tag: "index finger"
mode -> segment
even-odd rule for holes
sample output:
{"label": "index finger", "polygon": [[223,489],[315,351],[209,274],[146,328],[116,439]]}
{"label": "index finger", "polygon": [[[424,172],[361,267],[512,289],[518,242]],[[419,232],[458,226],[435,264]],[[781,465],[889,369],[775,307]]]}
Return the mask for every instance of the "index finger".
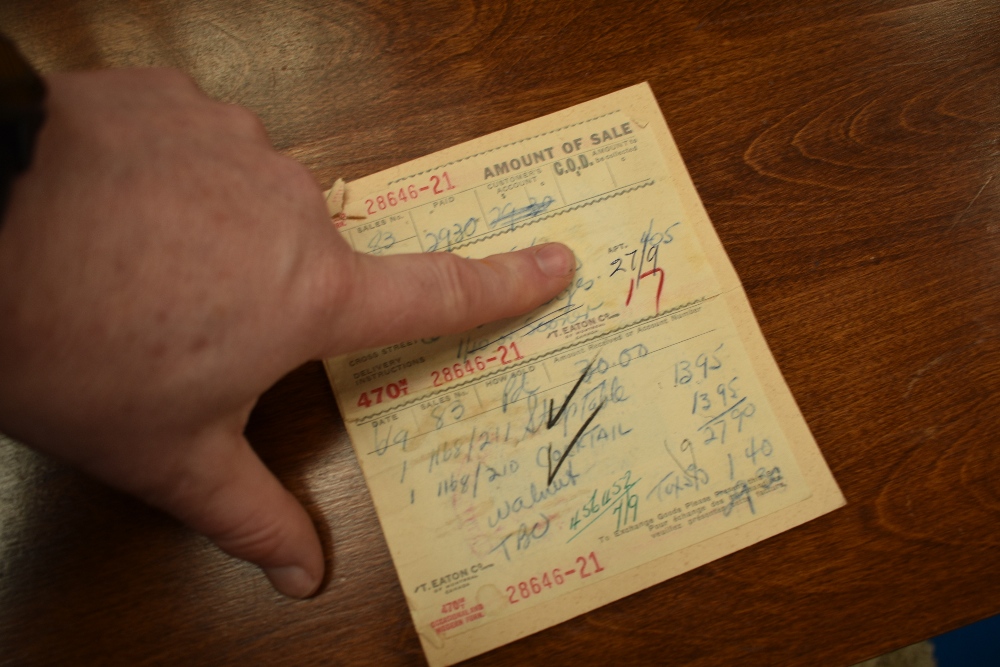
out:
{"label": "index finger", "polygon": [[354,350],[398,341],[460,332],[488,322],[525,313],[547,302],[568,286],[575,270],[575,259],[571,250],[561,243],[549,243],[517,251],[490,256],[483,259],[466,259],[450,253],[403,254],[381,257],[355,254],[353,271],[349,272],[350,289],[333,318],[323,356],[333,356]]}

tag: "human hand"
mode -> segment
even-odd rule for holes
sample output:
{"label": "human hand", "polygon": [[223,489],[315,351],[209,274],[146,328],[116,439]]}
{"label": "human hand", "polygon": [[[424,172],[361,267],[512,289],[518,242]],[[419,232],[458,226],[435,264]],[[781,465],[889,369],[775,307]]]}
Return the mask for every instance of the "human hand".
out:
{"label": "human hand", "polygon": [[315,593],[325,568],[316,530],[304,509],[261,462],[242,435],[249,414],[259,395],[289,370],[307,361],[399,340],[459,332],[485,322],[526,312],[550,299],[568,285],[575,263],[567,247],[551,244],[476,261],[445,254],[374,257],[354,253],[330,223],[317,183],[302,166],[274,152],[258,119],[244,109],[208,100],[185,76],[170,70],[123,70],[50,76],[47,115],[30,171],[14,183],[0,241],[0,429],[180,518],[231,555],[259,564],[278,591],[299,598]]}

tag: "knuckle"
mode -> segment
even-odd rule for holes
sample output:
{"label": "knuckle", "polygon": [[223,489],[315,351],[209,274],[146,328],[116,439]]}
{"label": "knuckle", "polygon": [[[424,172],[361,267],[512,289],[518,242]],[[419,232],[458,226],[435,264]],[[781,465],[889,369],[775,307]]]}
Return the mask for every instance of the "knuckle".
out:
{"label": "knuckle", "polygon": [[[145,488],[131,488],[147,501],[175,516],[206,536],[220,548],[231,555],[260,564],[269,562],[280,556],[292,536],[292,527],[282,519],[283,515],[279,512],[248,511],[233,501],[242,498],[237,478],[215,474],[216,464],[220,461],[232,461],[232,453],[206,455],[202,452],[164,466],[165,473],[154,475],[146,481]],[[279,493],[289,493],[283,489]]]}
{"label": "knuckle", "polygon": [[161,84],[165,86],[173,86],[199,92],[201,91],[193,77],[181,70],[174,68],[161,67],[150,69],[148,72],[151,77],[157,80]]}
{"label": "knuckle", "polygon": [[479,281],[475,279],[473,272],[469,271],[466,264],[466,260],[449,253],[441,256],[436,266],[436,290],[446,317],[454,324],[464,323],[470,313],[472,305],[478,303],[481,299],[481,291]]}
{"label": "knuckle", "polygon": [[248,137],[269,141],[265,126],[259,117],[255,113],[240,105],[223,103],[220,110],[223,116],[223,120],[231,130]]}
{"label": "knuckle", "polygon": [[298,197],[321,198],[321,191],[315,178],[307,168],[295,160],[276,153],[275,167],[280,174],[285,186]]}
{"label": "knuckle", "polygon": [[283,550],[289,536],[283,523],[275,520],[262,520],[258,515],[249,517],[240,524],[234,526],[223,534],[211,536],[218,546],[228,553],[235,554],[240,558],[260,564],[273,563]]}

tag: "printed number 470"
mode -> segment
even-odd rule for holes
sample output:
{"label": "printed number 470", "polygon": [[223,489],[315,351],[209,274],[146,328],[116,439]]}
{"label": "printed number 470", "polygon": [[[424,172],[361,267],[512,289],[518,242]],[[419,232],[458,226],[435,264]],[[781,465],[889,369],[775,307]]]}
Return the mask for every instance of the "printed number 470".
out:
{"label": "printed number 470", "polygon": [[[395,399],[408,394],[408,385],[406,379],[402,379],[397,382],[390,383],[384,387],[377,387],[369,391],[362,392],[357,403],[358,407],[366,408],[383,402],[383,396],[387,399]],[[374,402],[369,395],[369,392],[375,398]]]}

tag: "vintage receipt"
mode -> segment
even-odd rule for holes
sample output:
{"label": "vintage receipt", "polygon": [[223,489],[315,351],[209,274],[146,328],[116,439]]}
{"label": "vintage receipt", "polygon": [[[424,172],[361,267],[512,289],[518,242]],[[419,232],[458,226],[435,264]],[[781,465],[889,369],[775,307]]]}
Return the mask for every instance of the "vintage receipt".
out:
{"label": "vintage receipt", "polygon": [[325,362],[331,382],[371,493],[429,664],[452,664],[586,612],[819,516],[844,501],[763,340],[739,280],[701,205],[650,88],[642,84],[452,148],[346,185],[342,212],[339,195],[331,198],[331,213],[356,251],[376,253],[451,251],[476,258],[552,240],[565,241],[578,255],[577,275],[570,289],[536,312],[459,336],[410,341]]}

